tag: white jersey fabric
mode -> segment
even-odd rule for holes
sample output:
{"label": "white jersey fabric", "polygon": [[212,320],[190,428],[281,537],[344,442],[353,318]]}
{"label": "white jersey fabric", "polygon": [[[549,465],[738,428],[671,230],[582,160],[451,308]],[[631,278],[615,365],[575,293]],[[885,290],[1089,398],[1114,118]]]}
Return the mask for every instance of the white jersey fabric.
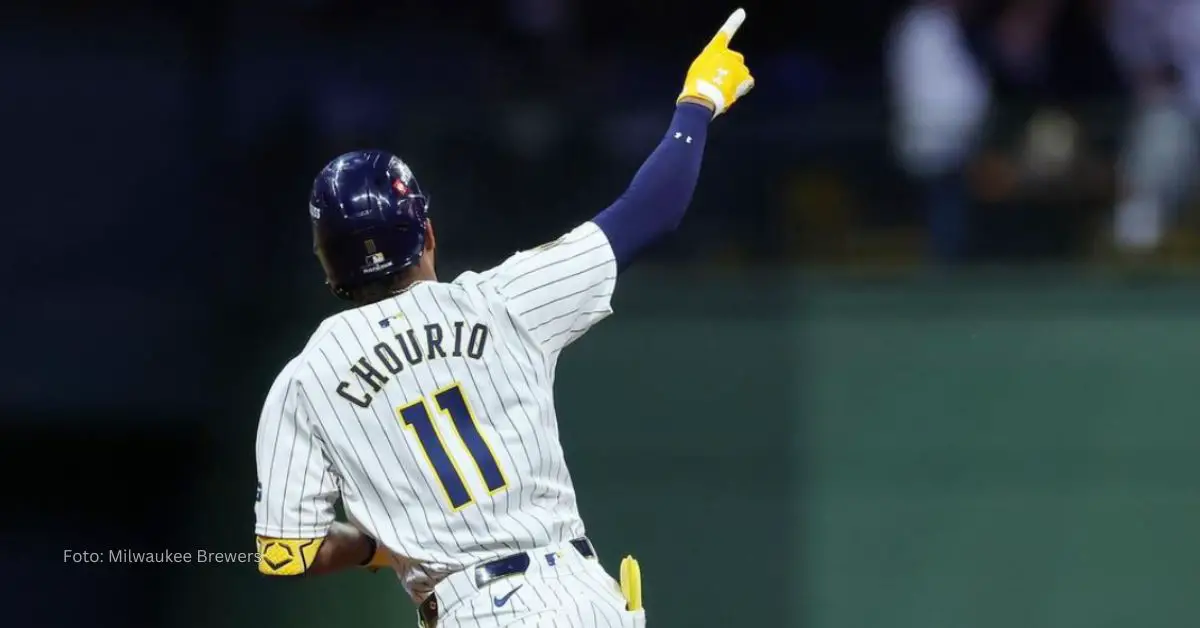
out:
{"label": "white jersey fabric", "polygon": [[286,539],[322,539],[335,518],[334,504],[340,497],[347,518],[393,554],[393,564],[413,599],[424,599],[438,581],[469,566],[519,552],[558,546],[585,533],[561,445],[552,389],[559,352],[608,314],[618,269],[606,235],[589,221],[550,244],[516,254],[486,273],[466,272],[450,283],[420,282],[385,300],[337,314],[323,322],[301,353],[289,362],[272,385],[261,416],[257,438],[257,468],[260,491],[255,510],[257,536]]}

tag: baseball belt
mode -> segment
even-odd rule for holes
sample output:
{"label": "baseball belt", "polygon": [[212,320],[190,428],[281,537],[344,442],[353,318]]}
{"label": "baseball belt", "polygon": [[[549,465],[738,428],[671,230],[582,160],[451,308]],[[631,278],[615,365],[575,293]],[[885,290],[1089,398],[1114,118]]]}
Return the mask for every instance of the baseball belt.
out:
{"label": "baseball belt", "polygon": [[[529,552],[522,552],[490,561],[474,567],[474,578],[477,588],[481,589],[488,584],[502,578],[525,573],[530,568],[531,560]],[[439,606],[435,593],[431,595],[418,606],[419,624],[425,628],[435,628],[439,612]],[[590,541],[585,536],[570,541],[571,545],[585,558],[596,558],[596,553]]]}

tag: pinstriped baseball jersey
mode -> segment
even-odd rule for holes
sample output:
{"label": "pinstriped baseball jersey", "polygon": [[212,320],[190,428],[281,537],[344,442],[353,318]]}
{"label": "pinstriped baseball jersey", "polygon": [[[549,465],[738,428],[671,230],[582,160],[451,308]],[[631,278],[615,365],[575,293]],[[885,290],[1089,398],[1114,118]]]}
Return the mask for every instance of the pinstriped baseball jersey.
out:
{"label": "pinstriped baseball jersey", "polygon": [[334,519],[334,504],[340,496],[346,517],[394,554],[396,568],[413,597],[421,597],[441,575],[472,564],[578,537],[585,533],[560,441],[552,391],[556,362],[561,350],[608,314],[618,269],[605,234],[589,221],[548,245],[516,254],[497,267],[481,273],[467,272],[450,283],[420,282],[387,299],[328,318],[273,383],[261,415],[257,439],[257,469],[260,491],[255,511],[257,536],[287,539],[322,538]]}

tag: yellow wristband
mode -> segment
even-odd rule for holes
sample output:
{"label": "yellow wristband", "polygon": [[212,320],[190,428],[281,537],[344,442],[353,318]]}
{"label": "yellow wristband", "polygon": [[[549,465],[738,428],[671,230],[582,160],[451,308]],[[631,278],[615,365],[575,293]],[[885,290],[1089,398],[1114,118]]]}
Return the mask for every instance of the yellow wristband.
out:
{"label": "yellow wristband", "polygon": [[376,551],[369,561],[364,566],[369,569],[376,569],[386,567],[391,567],[390,552],[383,548],[381,548],[376,550]]}

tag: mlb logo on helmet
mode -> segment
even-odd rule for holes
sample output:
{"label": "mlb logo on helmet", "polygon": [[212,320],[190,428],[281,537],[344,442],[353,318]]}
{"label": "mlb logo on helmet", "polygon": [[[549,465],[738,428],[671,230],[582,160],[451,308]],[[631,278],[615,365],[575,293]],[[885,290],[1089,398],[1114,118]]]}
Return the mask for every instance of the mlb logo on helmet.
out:
{"label": "mlb logo on helmet", "polygon": [[360,270],[365,273],[373,273],[381,271],[393,266],[393,262],[387,259],[383,253],[376,252],[366,256],[364,265]]}
{"label": "mlb logo on helmet", "polygon": [[408,186],[404,182],[399,179],[394,180],[392,185],[396,192],[402,196],[407,196],[409,191]]}

